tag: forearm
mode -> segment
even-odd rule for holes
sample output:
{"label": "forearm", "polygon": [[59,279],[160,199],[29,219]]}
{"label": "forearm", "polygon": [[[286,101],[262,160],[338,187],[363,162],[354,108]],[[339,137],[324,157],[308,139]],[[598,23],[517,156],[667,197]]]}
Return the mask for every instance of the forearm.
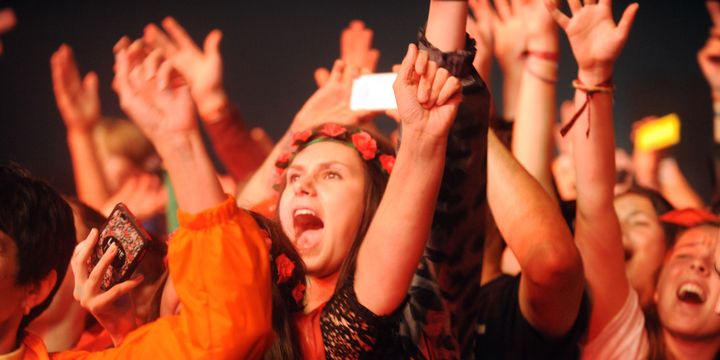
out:
{"label": "forearm", "polygon": [[[514,126],[512,142],[512,152],[518,161],[542,186],[549,195],[555,193],[550,170],[553,140],[552,134],[553,126],[556,116],[556,93],[555,82],[557,78],[557,63],[537,56],[530,55],[526,61],[525,70],[522,75]],[[550,53],[556,53],[558,46],[532,50]]]}
{"label": "forearm", "polygon": [[503,78],[502,99],[503,104],[502,111],[502,117],[507,121],[513,121],[516,114],[518,98],[522,77],[522,62],[516,66],[511,68],[502,68],[502,74]]}
{"label": "forearm", "polygon": [[97,154],[97,150],[92,136],[92,132],[88,130],[75,130],[69,129],[67,135],[67,140],[72,162],[77,194],[79,199],[96,209],[102,209],[110,194],[101,164]]}
{"label": "forearm", "polygon": [[245,181],[260,167],[267,155],[263,150],[252,138],[238,110],[230,105],[226,105],[221,113],[215,115],[215,119],[203,119],[203,124],[211,140],[215,152],[218,156],[229,173],[237,183],[241,183]]}
{"label": "forearm", "polygon": [[214,207],[226,199],[218,180],[212,163],[206,151],[200,134],[197,129],[180,135],[168,136],[154,142],[155,146],[163,161],[173,184],[179,206],[188,212],[197,212]]}
{"label": "forearm", "polygon": [[467,1],[451,1],[431,0],[430,5],[426,30],[426,37],[437,48],[444,52],[449,52],[465,49],[465,32],[468,9]]}
{"label": "forearm", "polygon": [[[593,339],[621,308],[628,291],[628,281],[625,274],[624,254],[619,223],[613,207],[613,189],[615,176],[614,157],[614,141],[611,93],[595,93],[589,101],[587,107],[577,121],[576,128],[572,129],[574,158],[577,182],[577,209],[575,238],[582,257],[593,303],[588,339]],[[592,85],[601,83],[607,79],[600,80],[601,76],[590,76],[584,77],[579,74],[579,80],[585,84]],[[576,109],[587,100],[586,92],[577,90],[575,97]],[[608,289],[616,289],[613,294]]]}
{"label": "forearm", "polygon": [[[378,315],[385,315],[393,312],[406,296],[409,285],[425,246],[431,225],[433,212],[444,165],[445,139],[426,142],[414,135],[404,132],[400,151],[383,197],[359,252],[355,277],[355,288],[359,302]],[[388,239],[393,239],[393,246],[388,246]]]}

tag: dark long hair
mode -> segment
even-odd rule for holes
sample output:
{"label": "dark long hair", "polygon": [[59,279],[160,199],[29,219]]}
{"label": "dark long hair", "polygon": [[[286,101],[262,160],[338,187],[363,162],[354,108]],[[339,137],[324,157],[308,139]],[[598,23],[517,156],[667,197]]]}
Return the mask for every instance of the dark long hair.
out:
{"label": "dark long hair", "polygon": [[[291,315],[303,309],[302,300],[296,301],[293,292],[297,286],[305,287],[305,269],[301,258],[290,241],[284,233],[279,223],[254,212],[249,212],[258,224],[267,234],[271,240],[270,253],[272,308],[272,324],[277,340],[265,351],[264,359],[301,359],[301,353],[298,343],[297,335],[291,323]],[[278,285],[278,270],[275,260],[284,255],[295,264],[291,277]]]}

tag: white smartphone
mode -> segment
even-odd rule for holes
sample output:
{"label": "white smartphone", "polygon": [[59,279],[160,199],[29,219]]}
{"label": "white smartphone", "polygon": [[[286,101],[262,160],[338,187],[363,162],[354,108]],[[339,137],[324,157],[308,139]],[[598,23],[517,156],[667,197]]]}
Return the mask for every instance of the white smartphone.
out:
{"label": "white smartphone", "polygon": [[397,76],[395,73],[376,73],[372,74],[363,75],[354,80],[353,85],[350,104],[350,108],[354,111],[359,110],[386,110],[397,109],[395,97],[393,89],[393,84]]}

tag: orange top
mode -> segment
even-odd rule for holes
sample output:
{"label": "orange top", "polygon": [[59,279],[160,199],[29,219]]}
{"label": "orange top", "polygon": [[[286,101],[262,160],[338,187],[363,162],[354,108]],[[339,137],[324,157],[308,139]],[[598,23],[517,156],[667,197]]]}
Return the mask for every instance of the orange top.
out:
{"label": "orange top", "polygon": [[[229,197],[223,204],[195,215],[178,211],[180,227],[169,245],[168,253],[170,272],[183,307],[179,315],[160,318],[131,332],[119,347],[99,352],[70,351],[50,355],[54,359],[110,359],[114,358],[133,359],[171,358],[260,359],[273,340],[271,324],[271,294],[268,250],[253,218],[243,210],[238,209],[233,198]],[[48,359],[47,350],[40,339],[29,334],[23,341],[26,346],[25,359]]]}

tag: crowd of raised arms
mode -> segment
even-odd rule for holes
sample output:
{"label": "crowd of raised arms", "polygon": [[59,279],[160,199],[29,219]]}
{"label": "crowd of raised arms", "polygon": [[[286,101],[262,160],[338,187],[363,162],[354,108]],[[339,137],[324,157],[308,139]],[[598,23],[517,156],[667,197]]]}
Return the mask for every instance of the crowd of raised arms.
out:
{"label": "crowd of raised arms", "polygon": [[[393,70],[396,111],[351,110],[353,80],[375,71],[380,52],[372,47],[373,32],[357,19],[341,32],[341,54],[330,69],[315,70],[316,89],[289,123],[285,134],[274,143],[262,128],[248,128],[223,86],[222,31],[211,30],[200,47],[172,16],[146,26],[140,39],[122,38],[114,45],[114,89],[127,119],[102,117],[96,72],[80,73],[70,45],[62,44],[49,59],[55,100],[65,126],[77,196],[64,196],[17,164],[0,164],[0,359],[182,359],[715,359],[720,357],[720,68],[720,2],[705,3],[714,25],[696,58],[714,99],[716,197],[708,204],[692,189],[676,162],[657,147],[639,146],[641,129],[661,120],[647,117],[636,124],[632,156],[615,148],[613,121],[614,71],[640,7],[634,2],[615,15],[611,0],[522,0],[430,1],[427,19]],[[132,275],[105,287],[104,283],[130,253],[98,236],[118,202],[123,202],[152,235],[146,253]],[[567,36],[577,68],[574,98],[557,107],[559,37]],[[502,74],[502,114],[493,105],[488,84],[494,58]],[[0,9],[0,35],[17,24],[12,8]],[[397,121],[397,131],[383,133],[373,122],[381,113]],[[206,149],[203,130],[228,174],[219,174]]]}

